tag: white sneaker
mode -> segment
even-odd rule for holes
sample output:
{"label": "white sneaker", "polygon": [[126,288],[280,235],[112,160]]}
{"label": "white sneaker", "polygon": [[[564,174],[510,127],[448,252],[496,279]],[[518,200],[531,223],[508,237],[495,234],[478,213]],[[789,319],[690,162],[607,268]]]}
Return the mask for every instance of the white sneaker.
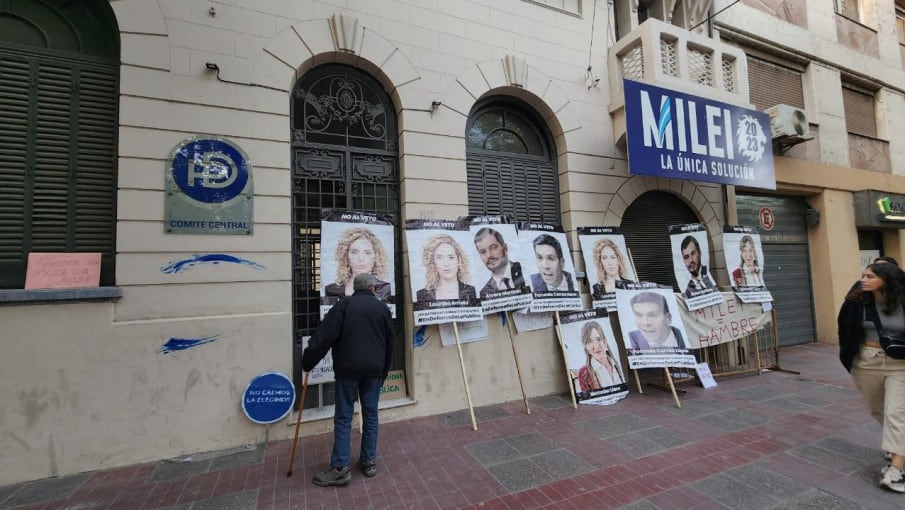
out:
{"label": "white sneaker", "polygon": [[901,493],[905,493],[905,476],[901,470],[894,466],[889,466],[885,471],[879,484],[882,487],[895,492]]}

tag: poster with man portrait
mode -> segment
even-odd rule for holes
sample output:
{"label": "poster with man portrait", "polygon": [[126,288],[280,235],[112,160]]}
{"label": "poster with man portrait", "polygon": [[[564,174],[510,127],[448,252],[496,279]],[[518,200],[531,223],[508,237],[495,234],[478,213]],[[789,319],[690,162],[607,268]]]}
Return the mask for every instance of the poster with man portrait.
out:
{"label": "poster with man portrait", "polygon": [[736,295],[744,303],[760,303],[773,301],[772,295],[766,287],[764,277],[764,257],[759,233],[755,227],[726,225],[724,229],[723,242],[725,261],[730,277],[732,287]]}
{"label": "poster with man portrait", "polygon": [[706,228],[700,224],[671,225],[668,229],[671,242],[675,275],[679,289],[689,310],[695,310],[724,302],[725,298],[720,292],[711,268],[709,256],[709,245]]}
{"label": "poster with man portrait", "polygon": [[592,308],[616,311],[615,285],[617,281],[630,282],[637,282],[635,270],[624,237],[619,229],[615,227],[578,227],[577,231],[585,264],[585,271],[591,292],[592,300]]}
{"label": "poster with man portrait", "polygon": [[523,222],[519,226],[519,240],[524,251],[528,253],[533,262],[526,262],[527,267],[523,268],[526,280],[531,287],[533,299],[529,309],[533,312],[580,310],[582,306],[573,263],[566,236],[561,226],[545,223]]}
{"label": "poster with man portrait", "polygon": [[473,241],[471,245],[476,261],[475,281],[484,314],[524,308],[532,302],[531,288],[526,281],[523,262],[532,260],[522,250],[515,223],[502,215],[467,217]]}
{"label": "poster with man portrait", "polygon": [[617,343],[606,310],[597,309],[577,312],[571,312],[561,315],[561,341],[574,393],[578,402],[584,404],[609,405],[617,402],[628,395],[627,377],[622,366]]}
{"label": "poster with man portrait", "polygon": [[681,318],[679,305],[671,288],[658,286],[654,283],[617,283],[616,298],[619,321],[630,369],[658,367],[694,367],[696,359],[689,351],[692,346]]}
{"label": "poster with man portrait", "polygon": [[352,278],[358,273],[370,273],[376,278],[375,295],[386,304],[395,319],[396,313],[395,264],[395,229],[389,215],[350,210],[324,209],[321,215],[321,262],[320,315],[322,319],[330,309],[343,298],[354,293]]}
{"label": "poster with man portrait", "polygon": [[406,225],[406,234],[415,325],[437,324],[458,321],[476,321],[484,318],[474,279],[476,258],[473,254],[473,237],[470,232],[468,220],[407,220]]}

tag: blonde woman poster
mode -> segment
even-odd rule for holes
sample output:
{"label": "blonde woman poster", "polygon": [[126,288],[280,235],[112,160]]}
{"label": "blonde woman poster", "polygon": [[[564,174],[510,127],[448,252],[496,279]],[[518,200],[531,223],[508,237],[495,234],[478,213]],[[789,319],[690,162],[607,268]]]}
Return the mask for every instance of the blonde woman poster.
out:
{"label": "blonde woman poster", "polygon": [[474,281],[475,267],[475,258],[472,254],[473,238],[466,220],[407,220],[406,225],[406,234],[415,325],[435,324],[458,321],[475,321],[484,318]]}
{"label": "blonde woman poster", "polygon": [[562,341],[572,386],[577,401],[582,404],[608,405],[619,401],[628,395],[627,378],[621,362],[616,340],[606,311],[600,309],[577,312],[570,312],[561,315]]}
{"label": "blonde woman poster", "polygon": [[726,266],[729,271],[732,287],[739,299],[744,303],[769,302],[773,301],[772,296],[765,286],[764,275],[764,258],[760,236],[754,227],[726,225],[724,229],[723,242]]}
{"label": "blonde woman poster", "polygon": [[395,299],[394,227],[388,216],[367,212],[344,210],[324,210],[322,214],[321,233],[321,301],[320,314],[322,319],[332,306],[345,297],[353,293],[352,280],[355,275],[361,273],[369,273],[377,279],[375,296],[386,303],[394,318],[396,312]]}
{"label": "blonde woman poster", "polygon": [[519,225],[519,241],[523,250],[531,255],[532,262],[526,261],[525,278],[531,287],[533,298],[530,308],[532,312],[579,310],[583,307],[579,294],[574,267],[566,236],[561,227],[557,225],[542,223],[524,222]]}
{"label": "blonde woman poster", "polygon": [[591,292],[593,308],[615,311],[616,307],[615,296],[616,282],[637,282],[632,260],[627,249],[625,239],[617,227],[579,227],[577,231],[585,264],[585,271]]}

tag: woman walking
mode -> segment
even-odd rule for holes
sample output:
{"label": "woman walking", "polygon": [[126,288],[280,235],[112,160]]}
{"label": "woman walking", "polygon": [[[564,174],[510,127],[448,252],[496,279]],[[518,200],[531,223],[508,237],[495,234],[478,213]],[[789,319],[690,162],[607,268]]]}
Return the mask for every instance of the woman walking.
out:
{"label": "woman walking", "polygon": [[853,377],[855,384],[863,395],[872,415],[882,425],[882,447],[887,453],[890,464],[881,470],[880,486],[899,493],[905,493],[905,385],[905,361],[888,357],[881,346],[876,322],[880,325],[883,335],[905,334],[905,273],[893,264],[874,264],[867,265],[862,274],[860,288],[853,288],[845,298],[838,317],[840,360]]}

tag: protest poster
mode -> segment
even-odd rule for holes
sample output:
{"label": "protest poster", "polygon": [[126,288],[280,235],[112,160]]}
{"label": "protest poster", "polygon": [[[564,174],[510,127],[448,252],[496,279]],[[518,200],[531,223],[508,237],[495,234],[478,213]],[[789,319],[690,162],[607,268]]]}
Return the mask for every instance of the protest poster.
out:
{"label": "protest poster", "polygon": [[531,289],[525,279],[523,271],[524,261],[533,259],[533,253],[525,252],[519,240],[515,223],[502,215],[467,217],[473,239],[473,247],[476,259],[475,281],[483,312],[487,314],[527,307],[532,301]]}
{"label": "protest poster", "polygon": [[[335,381],[335,375],[333,370],[332,349],[326,353],[326,354],[322,360],[310,371],[308,373],[308,383],[311,385],[333,382]],[[311,336],[304,336],[302,339],[302,350],[307,349]]]}
{"label": "protest poster", "polygon": [[529,311],[536,312],[575,310],[580,310],[582,305],[576,280],[574,274],[574,266],[566,237],[560,226],[543,223],[524,222],[519,225],[519,240],[525,250],[532,254],[534,267],[524,270],[531,274],[526,279],[531,287],[533,299]]}
{"label": "protest poster", "polygon": [[637,282],[634,265],[629,254],[624,237],[618,228],[612,227],[579,227],[577,231],[585,264],[585,273],[591,290],[592,302],[592,308],[616,311],[615,285],[617,281],[630,282]]}
{"label": "protest poster", "polygon": [[473,280],[474,271],[472,251],[465,248],[473,245],[473,238],[469,230],[468,222],[463,220],[407,220],[406,225],[406,239],[408,250],[411,290],[413,297],[414,322],[416,326],[457,321],[476,321],[483,318],[483,313]]}
{"label": "protest poster", "polygon": [[731,293],[725,293],[725,302],[691,311],[680,307],[682,321],[689,336],[689,344],[692,349],[708,347],[741,339],[763,329],[773,321],[769,310],[765,310],[757,303],[745,303]]}
{"label": "protest poster", "polygon": [[725,262],[730,274],[732,287],[737,296],[745,303],[761,303],[773,301],[772,295],[766,288],[764,277],[764,258],[760,236],[754,227],[728,225],[724,227],[723,242]]}
{"label": "protest poster", "polygon": [[671,225],[668,229],[672,248],[674,272],[677,284],[689,310],[693,310],[718,303],[724,299],[717,286],[716,281],[711,271],[709,256],[709,244],[705,227],[700,224]]}
{"label": "protest poster", "polygon": [[375,213],[348,210],[326,209],[321,213],[321,262],[320,315],[322,319],[330,309],[343,298],[353,294],[353,277],[361,273],[368,273],[376,277],[375,295],[388,306],[394,319],[396,314],[395,263],[395,230],[389,216]]}
{"label": "protest poster", "polygon": [[517,310],[511,314],[511,316],[517,332],[521,333],[549,328],[553,325],[553,312],[543,312],[533,313],[526,309]]}
{"label": "protest poster", "polygon": [[635,369],[657,367],[693,367],[696,363],[695,357],[689,353],[690,345],[681,318],[680,307],[671,288],[659,286],[653,283],[628,283],[618,282],[616,293],[617,308],[620,326],[630,368]]}
{"label": "protest poster", "polygon": [[458,331],[459,343],[468,343],[486,340],[489,338],[489,324],[486,317],[476,321],[460,322],[456,321],[455,330],[452,322],[439,324],[439,331],[441,343],[444,347],[456,345],[456,328]]}
{"label": "protest poster", "polygon": [[561,314],[561,341],[573,390],[578,403],[604,405],[612,404],[626,397],[628,393],[625,373],[621,365],[619,352],[606,310],[599,309]]}

